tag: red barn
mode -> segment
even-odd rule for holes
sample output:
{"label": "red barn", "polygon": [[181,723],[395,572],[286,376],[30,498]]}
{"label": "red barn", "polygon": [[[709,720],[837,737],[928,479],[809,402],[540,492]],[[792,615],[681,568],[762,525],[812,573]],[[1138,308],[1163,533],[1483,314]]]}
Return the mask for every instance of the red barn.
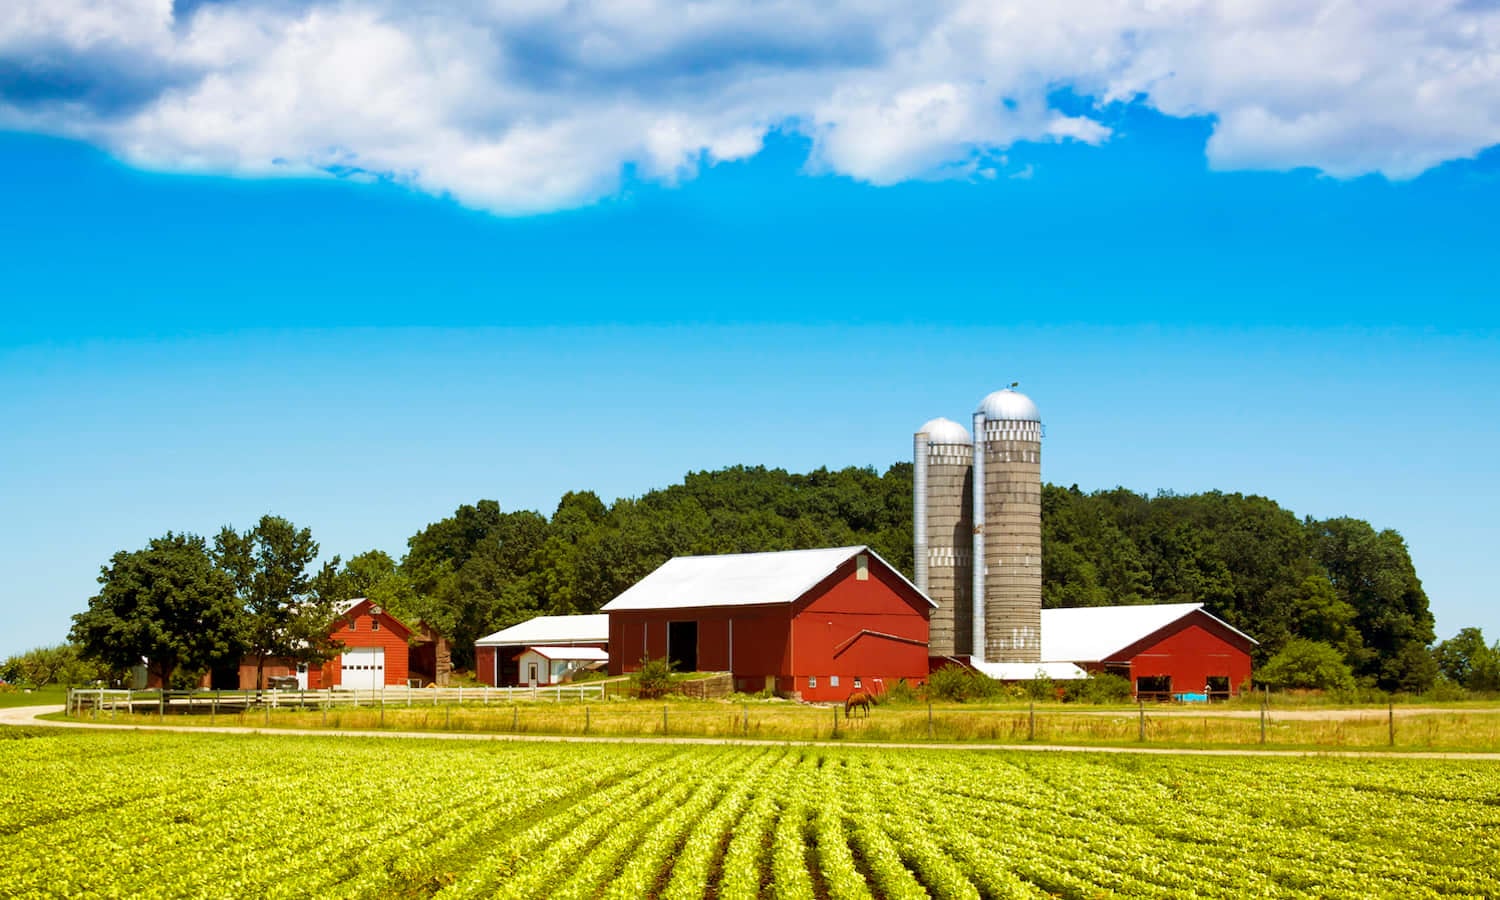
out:
{"label": "red barn", "polygon": [[[370,690],[390,686],[406,686],[410,680],[446,684],[449,666],[447,641],[430,628],[423,626],[415,636],[412,628],[370,600],[361,598],[339,603],[337,616],[330,626],[329,635],[343,647],[337,656],[319,666],[309,666],[284,658],[266,658],[262,671],[265,680],[279,676],[296,676],[299,688],[309,690],[332,688]],[[252,656],[241,660],[239,679],[241,689],[256,689],[257,662]]]}
{"label": "red barn", "polygon": [[1257,642],[1203,609],[1202,603],[1186,603],[1042,610],[1042,659],[1053,662],[1071,662],[1091,672],[1110,672],[1129,678],[1136,696],[1145,699],[1167,699],[1174,696],[1207,694],[1224,698],[1235,695],[1251,676],[1251,651]]}
{"label": "red barn", "polygon": [[769,689],[811,700],[844,700],[856,687],[874,691],[903,677],[914,683],[925,680],[928,669],[929,616],[936,603],[866,546],[840,548],[673,558],[603,607],[609,618],[610,674],[636,671],[643,658],[671,657],[680,671],[729,671],[737,691],[754,692]]}

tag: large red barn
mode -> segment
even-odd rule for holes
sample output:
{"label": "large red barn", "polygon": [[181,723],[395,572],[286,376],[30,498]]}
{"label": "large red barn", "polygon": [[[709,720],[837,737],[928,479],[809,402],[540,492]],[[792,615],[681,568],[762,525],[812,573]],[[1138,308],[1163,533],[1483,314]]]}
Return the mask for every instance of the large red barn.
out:
{"label": "large red barn", "polygon": [[1251,651],[1258,642],[1204,610],[1201,603],[1048,609],[1042,612],[1042,659],[1047,661],[1071,662],[1090,672],[1111,672],[1128,678],[1136,695],[1146,699],[1166,699],[1172,696],[1210,694],[1214,697],[1228,697],[1238,693],[1251,676]]}
{"label": "large red barn", "polygon": [[929,617],[936,604],[867,546],[673,558],[603,607],[609,618],[610,673],[620,674],[637,670],[642,659],[670,657],[681,671],[729,671],[737,691],[754,692],[768,689],[814,701],[843,700],[854,688],[877,689],[903,678],[915,683],[925,679],[928,669]]}

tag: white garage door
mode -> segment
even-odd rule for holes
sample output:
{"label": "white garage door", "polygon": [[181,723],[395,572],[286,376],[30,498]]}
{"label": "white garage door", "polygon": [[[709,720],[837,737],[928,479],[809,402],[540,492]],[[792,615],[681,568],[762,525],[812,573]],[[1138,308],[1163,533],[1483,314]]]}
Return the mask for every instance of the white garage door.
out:
{"label": "white garage door", "polygon": [[381,688],[384,684],[384,648],[350,648],[342,655],[341,668],[341,687],[347,689],[374,690]]}

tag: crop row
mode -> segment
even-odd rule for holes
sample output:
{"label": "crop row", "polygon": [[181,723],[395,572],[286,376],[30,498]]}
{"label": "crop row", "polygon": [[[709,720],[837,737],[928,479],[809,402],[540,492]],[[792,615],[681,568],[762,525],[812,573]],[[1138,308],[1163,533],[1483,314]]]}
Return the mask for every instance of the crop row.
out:
{"label": "crop row", "polygon": [[1271,759],[1015,753],[889,749],[458,742],[131,732],[48,736],[0,743],[0,897],[140,897],[217,896],[318,897],[720,897],[729,900],[843,898],[1432,896],[1500,896],[1500,768],[1491,763],[1407,760]]}

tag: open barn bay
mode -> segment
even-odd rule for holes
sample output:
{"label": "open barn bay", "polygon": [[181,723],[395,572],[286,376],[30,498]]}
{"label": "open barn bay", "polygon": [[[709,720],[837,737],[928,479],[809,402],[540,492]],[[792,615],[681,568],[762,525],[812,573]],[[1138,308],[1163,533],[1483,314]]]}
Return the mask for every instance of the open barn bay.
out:
{"label": "open barn bay", "polygon": [[1500,896],[1500,767],[1492,763],[1398,759],[1285,759],[844,748],[507,743],[203,734],[50,732],[0,743],[0,892],[7,897],[93,896],[452,897],[715,897]]}

